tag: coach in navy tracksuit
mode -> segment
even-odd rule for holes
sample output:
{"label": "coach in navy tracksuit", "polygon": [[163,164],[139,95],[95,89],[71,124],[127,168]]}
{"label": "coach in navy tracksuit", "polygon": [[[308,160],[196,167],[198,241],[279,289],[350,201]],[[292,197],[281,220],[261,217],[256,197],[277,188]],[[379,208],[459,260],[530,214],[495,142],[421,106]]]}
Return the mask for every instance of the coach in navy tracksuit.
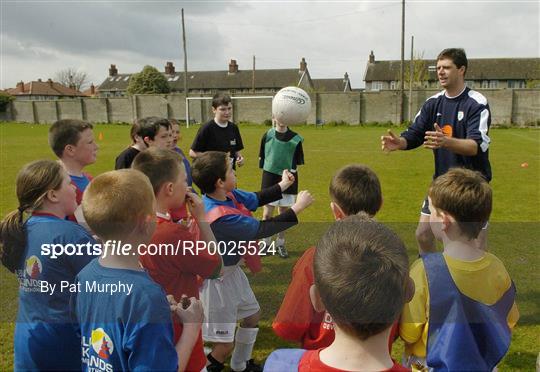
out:
{"label": "coach in navy tracksuit", "polygon": [[[445,173],[452,167],[463,167],[479,171],[489,181],[492,177],[488,154],[490,139],[487,134],[491,123],[490,109],[486,99],[482,94],[466,87],[464,78],[468,64],[466,55],[463,49],[452,48],[443,50],[437,57],[437,75],[440,83],[444,90],[429,98],[424,104],[415,118],[411,126],[398,137],[389,130],[387,135],[381,137],[383,150],[388,151],[413,149],[421,145],[428,149],[433,149],[435,161],[435,169],[434,178]],[[429,213],[427,196],[423,204],[419,223],[416,233],[419,248],[421,253],[435,251],[435,240],[429,225]],[[478,244],[485,249],[486,235],[486,230],[483,230],[478,239]]]}

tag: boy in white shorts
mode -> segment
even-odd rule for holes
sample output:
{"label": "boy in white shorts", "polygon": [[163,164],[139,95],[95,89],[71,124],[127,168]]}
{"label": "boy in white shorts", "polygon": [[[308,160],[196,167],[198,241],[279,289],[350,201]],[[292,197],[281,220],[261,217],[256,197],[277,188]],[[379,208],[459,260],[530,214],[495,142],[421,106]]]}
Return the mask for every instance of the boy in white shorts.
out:
{"label": "boy in white shorts", "polygon": [[[219,251],[223,259],[223,275],[216,279],[205,279],[200,294],[205,313],[205,322],[203,326],[203,340],[214,343],[212,352],[207,355],[208,361],[207,368],[208,372],[218,372],[223,370],[226,359],[232,354],[230,365],[233,371],[262,371],[261,367],[254,363],[251,355],[258,331],[257,324],[260,317],[260,307],[250,286],[247,277],[239,266],[243,258],[252,271],[260,270],[260,258],[252,255],[261,253],[256,239],[267,237],[298,224],[297,214],[310,205],[313,200],[308,191],[300,191],[293,206],[275,217],[260,222],[250,214],[259,207],[282,198],[282,191],[288,188],[294,181],[294,177],[289,171],[284,171],[280,182],[259,192],[247,192],[236,188],[236,179],[232,164],[226,152],[208,151],[197,157],[193,164],[192,171],[193,181],[201,190],[205,207],[206,218],[214,233]],[[259,259],[259,266],[252,264]],[[240,326],[234,334],[239,321]]]}
{"label": "boy in white shorts", "polygon": [[[263,189],[270,187],[278,183],[284,170],[289,170],[295,174],[295,181],[288,189],[283,192],[283,198],[277,201],[268,204],[263,207],[263,220],[267,220],[273,216],[275,207],[278,207],[278,212],[282,213],[294,204],[298,190],[298,179],[297,166],[304,164],[304,157],[302,145],[303,138],[283,124],[275,120],[276,125],[264,134],[261,141],[259,156],[259,167],[263,169],[261,187]],[[288,253],[285,247],[285,234],[283,231],[279,233],[275,243],[278,253],[283,258],[288,258]],[[266,238],[265,243],[269,246],[271,242],[271,238]]]}

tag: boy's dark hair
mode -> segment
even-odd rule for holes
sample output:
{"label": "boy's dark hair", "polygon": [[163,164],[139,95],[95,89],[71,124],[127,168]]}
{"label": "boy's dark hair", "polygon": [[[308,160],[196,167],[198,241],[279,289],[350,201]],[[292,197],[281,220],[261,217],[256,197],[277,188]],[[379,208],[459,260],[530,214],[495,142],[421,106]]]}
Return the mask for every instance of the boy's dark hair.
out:
{"label": "boy's dark hair", "polygon": [[364,212],[358,215],[350,216],[334,223],[319,241],[314,259],[314,270],[315,282],[325,308],[339,327],[345,332],[359,339],[364,340],[385,330],[398,318],[406,299],[408,279],[408,258],[405,245],[397,235],[382,224],[370,219]]}
{"label": "boy's dark hair", "polygon": [[465,65],[465,73],[468,67],[468,62],[466,54],[464,48],[448,48],[441,51],[437,57],[437,61],[444,59],[451,59],[458,69]]}
{"label": "boy's dark hair", "polygon": [[429,192],[432,204],[435,209],[445,211],[455,218],[462,233],[470,239],[476,239],[480,232],[489,219],[492,208],[492,191],[490,186],[481,173],[467,169],[461,168],[452,168],[446,173],[435,179],[432,183]]}
{"label": "boy's dark hair", "polygon": [[168,119],[164,118],[154,117],[146,117],[141,119],[138,119],[136,123],[139,125],[139,129],[138,134],[141,138],[149,137],[150,139],[154,140],[155,136],[158,132],[161,126],[167,129],[171,129],[171,125]]}
{"label": "boy's dark hair", "polygon": [[140,138],[140,126],[137,120],[132,125],[130,131],[130,137],[132,140],[132,144],[135,144],[136,142],[136,136],[139,136]]}
{"label": "boy's dark hair", "polygon": [[60,158],[63,156],[64,149],[68,145],[76,145],[80,138],[80,133],[87,129],[92,129],[93,127],[91,123],[82,120],[72,119],[63,119],[55,122],[49,129],[49,144],[54,153]]}
{"label": "boy's dark hair", "polygon": [[184,166],[181,158],[179,154],[169,149],[165,149],[151,147],[146,150],[139,153],[134,159],[132,164],[132,168],[142,172],[148,177],[152,185],[155,196],[161,187],[165,182],[175,182]]}
{"label": "boy's dark hair", "polygon": [[202,193],[205,194],[211,193],[215,191],[215,184],[220,179],[224,181],[225,180],[229,162],[229,158],[227,153],[219,151],[206,151],[195,159],[192,165],[192,178],[194,183],[200,188]]}
{"label": "boy's dark hair", "polygon": [[225,106],[229,105],[232,101],[231,97],[227,94],[222,93],[218,93],[213,96],[212,101],[212,106],[215,110],[216,109],[220,106],[225,105]]}
{"label": "boy's dark hair", "polygon": [[332,201],[338,205],[346,215],[353,215],[360,212],[365,212],[373,217],[378,212],[382,204],[382,196],[380,183],[378,177],[371,169],[364,165],[356,164],[351,164],[340,169],[334,176],[331,181],[329,188],[329,193]]}

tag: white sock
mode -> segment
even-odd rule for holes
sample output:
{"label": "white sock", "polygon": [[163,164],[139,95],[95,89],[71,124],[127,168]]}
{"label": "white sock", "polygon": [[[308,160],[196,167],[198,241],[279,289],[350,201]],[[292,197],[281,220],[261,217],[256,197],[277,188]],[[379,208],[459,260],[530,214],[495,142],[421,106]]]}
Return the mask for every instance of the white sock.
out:
{"label": "white sock", "polygon": [[235,371],[243,371],[246,367],[246,362],[251,359],[252,352],[259,328],[246,328],[238,327],[235,337],[235,345],[233,353],[231,359],[230,364],[231,368]]}

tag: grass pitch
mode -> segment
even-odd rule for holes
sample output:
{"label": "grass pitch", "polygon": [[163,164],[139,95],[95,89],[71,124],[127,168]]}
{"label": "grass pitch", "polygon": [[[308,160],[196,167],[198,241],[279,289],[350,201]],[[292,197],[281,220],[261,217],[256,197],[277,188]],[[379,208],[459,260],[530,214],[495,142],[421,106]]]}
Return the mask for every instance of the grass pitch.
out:
{"label": "grass pitch", "polygon": [[[380,127],[349,127],[345,126],[318,128],[304,126],[293,128],[304,137],[305,165],[299,169],[300,189],[309,189],[315,197],[315,203],[300,216],[300,224],[287,232],[287,246],[291,255],[288,259],[270,257],[265,259],[263,273],[249,277],[262,309],[261,329],[255,348],[254,357],[261,362],[274,348],[293,346],[275,337],[271,329],[271,322],[280,304],[290,278],[290,271],[296,260],[308,246],[315,244],[327,225],[333,221],[329,207],[328,186],[331,176],[341,167],[352,162],[368,164],[378,175],[382,184],[384,205],[377,217],[379,221],[389,224],[406,242],[411,263],[417,258],[417,251],[414,235],[421,203],[427,191],[433,171],[433,154],[421,148],[412,151],[386,154],[380,150],[380,137],[387,129]],[[533,370],[540,347],[540,295],[539,284],[540,210],[540,131],[532,129],[491,129],[490,157],[493,171],[494,204],[489,233],[489,249],[503,261],[517,286],[517,301],[520,312],[520,320],[514,332],[509,352],[500,366],[500,370]],[[0,217],[17,207],[14,185],[16,174],[23,164],[41,158],[55,158],[47,143],[48,125],[1,123],[0,128]],[[17,309],[17,282],[15,277],[1,266],[0,273],[0,370],[11,370],[13,366],[13,332]],[[129,144],[129,126],[117,125],[98,125],[93,129],[100,148],[97,162],[86,170],[94,175],[113,169],[115,157]],[[245,147],[243,153],[247,164],[237,171],[239,188],[254,191],[260,188],[261,171],[258,167],[258,153],[261,137],[268,127],[252,125],[240,125]],[[187,152],[198,127],[182,128],[181,147]],[[394,346],[394,357],[400,359],[403,343],[397,342]],[[402,128],[394,128],[398,134]]]}

